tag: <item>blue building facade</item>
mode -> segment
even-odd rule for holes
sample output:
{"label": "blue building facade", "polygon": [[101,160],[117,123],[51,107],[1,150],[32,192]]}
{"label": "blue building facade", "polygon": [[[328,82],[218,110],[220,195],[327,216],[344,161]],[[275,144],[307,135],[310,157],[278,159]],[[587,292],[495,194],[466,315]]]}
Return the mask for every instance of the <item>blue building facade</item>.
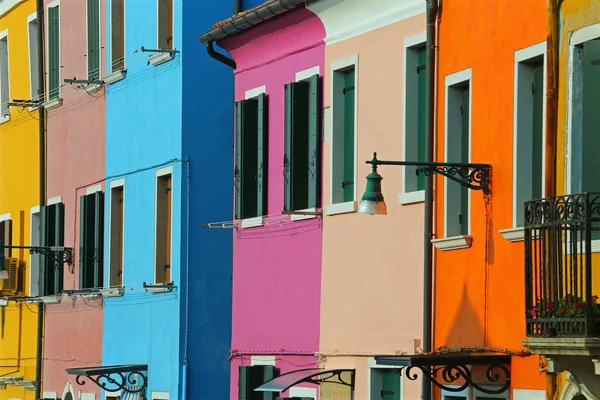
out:
{"label": "blue building facade", "polygon": [[233,89],[233,74],[210,58],[196,37],[201,29],[216,20],[233,14],[233,2],[210,2],[191,0],[107,0],[106,61],[109,74],[106,78],[106,182],[104,226],[104,287],[112,290],[105,291],[102,364],[106,366],[128,364],[146,365],[148,381],[144,398],[157,400],[226,398],[229,394],[229,352],[231,332],[231,284],[232,244],[230,231],[201,228],[204,222],[232,220],[233,126],[231,96]]}

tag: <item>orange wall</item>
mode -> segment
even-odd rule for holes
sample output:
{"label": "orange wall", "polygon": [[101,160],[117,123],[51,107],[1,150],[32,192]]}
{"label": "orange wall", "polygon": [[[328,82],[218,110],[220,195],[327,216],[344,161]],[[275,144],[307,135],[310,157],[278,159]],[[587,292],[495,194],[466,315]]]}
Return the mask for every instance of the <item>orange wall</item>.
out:
{"label": "orange wall", "polygon": [[[486,345],[522,350],[521,340],[525,335],[523,242],[512,243],[505,240],[497,230],[512,227],[513,84],[515,51],[545,41],[545,0],[511,0],[495,1],[443,0],[440,28],[438,86],[437,143],[436,160],[444,160],[445,76],[468,68],[472,68],[471,89],[471,162],[492,164],[493,170],[491,203],[486,207],[481,191],[470,191],[472,248],[436,252],[435,287],[435,346],[469,346]],[[513,387],[540,389],[544,388],[544,377],[537,372],[537,359],[533,356],[526,359],[512,359]],[[438,177],[436,183],[436,238],[443,238],[443,204],[444,180]]]}

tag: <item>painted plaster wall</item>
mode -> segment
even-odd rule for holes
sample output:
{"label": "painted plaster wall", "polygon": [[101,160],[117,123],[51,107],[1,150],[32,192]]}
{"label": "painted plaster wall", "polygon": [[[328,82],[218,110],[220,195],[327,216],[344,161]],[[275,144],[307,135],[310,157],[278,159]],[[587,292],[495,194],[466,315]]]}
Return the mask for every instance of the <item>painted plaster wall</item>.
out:
{"label": "painted plaster wall", "polygon": [[[284,84],[295,81],[295,73],[317,66],[323,71],[324,53],[323,39],[325,32],[319,19],[306,9],[298,9],[219,44],[234,57],[237,64],[235,75],[235,100],[244,99],[245,91],[265,85],[269,103],[268,164],[268,216],[265,226],[234,231],[233,292],[232,352],[241,353],[257,352],[269,354],[280,353],[295,353],[312,355],[318,350],[321,266],[321,235],[322,221],[319,217],[302,221],[293,221],[281,215],[283,208]],[[237,398],[238,364],[233,362],[231,374],[231,399]],[[284,370],[292,367],[282,361],[276,365]],[[304,364],[313,362],[311,357]]]}
{"label": "painted plaster wall", "polygon": [[[79,197],[86,194],[85,187],[103,179],[105,172],[105,102],[104,90],[88,94],[83,90],[77,90],[66,84],[62,89],[63,106],[47,111],[47,162],[48,198],[62,197],[62,201],[65,205],[65,245],[79,250],[80,226]],[[94,385],[78,386],[73,376],[66,375],[65,368],[101,365],[102,347],[102,299],[89,299],[85,303],[79,295],[73,299],[64,295],[61,304],[48,305],[45,319],[44,376],[43,392],[56,392],[61,397],[68,382],[72,383],[74,396],[80,390],[87,393],[92,392],[99,396],[99,389]],[[87,51],[86,32],[86,2],[63,1],[60,5],[60,27],[62,78],[73,78],[86,79],[87,61],[85,56]],[[79,251],[75,251],[73,267],[65,265],[64,276],[64,290],[79,288]],[[101,30],[105,33],[105,5],[101,2]],[[105,36],[101,34],[101,49],[105,47]],[[100,60],[105,60],[105,55],[102,51]]]}
{"label": "painted plaster wall", "polygon": [[[525,335],[523,267],[523,242],[512,243],[505,240],[497,230],[512,227],[513,163],[512,156],[514,51],[545,41],[545,2],[541,0],[522,2],[514,0],[499,2],[471,2],[460,0],[445,0],[440,28],[438,87],[438,107],[436,160],[444,160],[444,80],[446,76],[472,67],[471,94],[471,162],[489,163],[493,166],[493,192],[486,216],[486,208],[481,192],[470,191],[471,206],[470,217],[473,243],[471,248],[451,251],[436,251],[435,284],[435,347],[488,345],[518,350],[522,348],[521,340]],[[537,357],[512,358],[512,387],[538,389],[544,388],[544,376],[538,373]],[[436,181],[436,214],[435,237],[443,237],[443,197],[445,180],[438,177]],[[472,22],[464,25],[466,19]]]}
{"label": "painted plaster wall", "polygon": [[[423,208],[422,203],[401,206],[397,202],[398,194],[402,192],[402,167],[383,167],[379,170],[383,177],[382,187],[388,210],[388,216],[366,216],[353,213],[325,216],[323,236],[323,261],[321,309],[320,352],[326,355],[336,354],[336,358],[328,357],[325,366],[360,366],[356,376],[355,398],[368,398],[367,388],[369,377],[366,371],[368,355],[408,353],[413,355],[420,344],[422,333],[423,262],[422,257]],[[376,150],[380,159],[401,160],[403,156],[403,92],[404,38],[424,32],[426,18],[421,14],[336,43],[326,46],[325,107],[329,112],[331,105],[331,62],[354,54],[358,55],[357,93],[358,99],[356,200],[360,200],[366,184],[365,176],[370,172],[370,167],[364,163]],[[328,131],[324,145],[324,200],[330,203],[331,151],[331,136]],[[419,383],[408,382],[405,393],[408,398],[417,397],[421,391]],[[345,357],[338,361],[345,354],[365,354],[360,358]],[[416,160],[416,155],[407,155],[407,159]]]}
{"label": "painted plaster wall", "polygon": [[[13,221],[13,245],[28,245],[30,236],[29,209],[38,203],[39,195],[38,122],[27,113],[19,113],[17,108],[10,108],[10,121],[0,124],[0,188],[0,214],[10,213]],[[0,375],[10,375],[21,376],[29,380],[35,380],[35,368],[37,309],[35,305],[19,306],[12,302],[8,306],[0,309]],[[27,0],[15,4],[15,7],[0,16],[0,31],[8,30],[9,75],[10,99],[30,99],[28,50],[27,17],[35,11],[35,0]],[[6,390],[0,391],[0,399],[17,398],[34,400],[34,392],[8,385]],[[28,268],[29,256],[25,250],[15,251],[12,256],[19,258]],[[28,288],[29,277],[26,274],[23,287]]]}

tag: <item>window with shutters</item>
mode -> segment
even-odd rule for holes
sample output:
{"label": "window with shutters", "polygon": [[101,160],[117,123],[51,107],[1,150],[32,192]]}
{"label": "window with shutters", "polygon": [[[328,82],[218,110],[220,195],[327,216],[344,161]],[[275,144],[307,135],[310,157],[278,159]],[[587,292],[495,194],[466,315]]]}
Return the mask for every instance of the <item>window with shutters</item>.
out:
{"label": "window with shutters", "polygon": [[111,182],[110,199],[110,211],[109,254],[109,288],[122,287],[123,283],[123,267],[124,213],[124,185],[114,186]]}
{"label": "window with shutters", "polygon": [[236,114],[236,138],[235,149],[236,153],[234,179],[236,198],[236,219],[245,219],[263,216],[267,213],[267,106],[267,96],[263,93],[256,96],[237,102],[235,106]]}
{"label": "window with shutters", "polygon": [[[4,219],[0,221],[0,243],[5,246],[12,246],[12,221],[10,218],[10,214],[4,214],[9,217]],[[8,248],[4,248],[4,257],[12,257],[12,249]]]}
{"label": "window with shutters", "polygon": [[125,68],[125,0],[110,0],[110,60],[111,72],[116,72]]}
{"label": "window with shutters", "polygon": [[239,366],[238,389],[238,400],[274,400],[274,392],[260,392],[253,390],[255,389],[267,381],[275,377],[275,373],[276,371],[274,366],[266,366],[263,365],[259,366]]}
{"label": "window with shutters", "polygon": [[[0,291],[4,294],[13,294],[17,292],[18,288],[19,259],[12,257],[12,249],[4,247],[2,257],[0,257]],[[10,214],[4,214],[0,223],[0,242],[4,246],[12,246],[12,221],[10,218]]]}
{"label": "window with shutters", "polygon": [[99,80],[101,75],[100,59],[101,53],[101,42],[100,13],[100,0],[86,0],[87,24],[87,72],[88,80]]}
{"label": "window with shutters", "polygon": [[[470,113],[471,109],[470,94],[470,88],[471,70],[466,70],[446,77],[445,141],[445,162],[468,163],[470,158]],[[451,180],[444,180],[445,190],[445,237],[469,235],[469,189]]]}
{"label": "window with shutters", "polygon": [[[43,265],[44,260],[44,256],[39,254],[30,254],[29,263],[29,269],[28,273],[29,279],[29,286],[27,294],[32,297],[35,297],[39,295],[40,281],[39,281],[41,265]],[[31,208],[30,219],[30,246],[41,246],[41,208],[38,206]]]}
{"label": "window with shutters", "polygon": [[80,227],[79,260],[80,288],[103,288],[104,229],[104,193],[100,191],[80,196]]}
{"label": "window with shutters", "polygon": [[517,51],[515,54],[514,127],[513,192],[513,227],[522,227],[524,222],[524,203],[530,200],[542,198],[544,193],[543,183],[544,155],[544,108],[545,100],[544,55],[546,51],[546,42]]}
{"label": "window with shutters", "polygon": [[155,240],[155,283],[168,283],[172,281],[171,268],[171,255],[172,201],[172,167],[157,171],[156,188],[156,199]]}
{"label": "window with shutters", "polygon": [[321,77],[316,74],[308,78],[285,85],[285,111],[284,170],[284,209],[287,211],[313,209],[320,206],[321,112]]}
{"label": "window with shutters", "polygon": [[[63,203],[57,203],[51,205],[40,207],[40,219],[42,225],[40,243],[44,246],[64,246],[64,218],[65,208]],[[39,280],[40,283],[39,292],[41,296],[45,296],[57,294],[61,292],[63,288],[64,274],[64,263],[47,256],[41,259],[41,266]]]}
{"label": "window with shutters", "polygon": [[168,50],[173,50],[173,0],[157,0],[157,43],[159,49]]}
{"label": "window with shutters", "polygon": [[357,64],[359,58],[355,55],[332,62],[332,88],[331,105],[332,133],[331,142],[330,203],[338,207],[327,206],[325,212],[329,214],[340,212],[354,212],[356,208],[356,188],[355,184],[357,177],[356,173],[357,111],[357,92],[358,88],[357,79]]}
{"label": "window with shutters", "polygon": [[8,30],[0,31],[0,122],[4,122],[10,118],[10,110],[8,104],[10,100],[10,75],[8,55]]}
{"label": "window with shutters", "polygon": [[30,100],[36,100],[40,99],[39,74],[39,56],[38,47],[39,43],[38,26],[37,13],[33,13],[27,17],[28,25],[28,48],[29,58],[30,92]]}
{"label": "window with shutters", "polygon": [[[444,400],[497,400],[501,399],[508,400],[509,396],[510,390],[506,390],[505,392],[498,394],[488,394],[481,391],[473,387],[469,387],[457,392],[456,391],[444,390],[441,391],[441,399]],[[484,385],[481,387],[488,390],[497,390],[500,388],[496,386]]]}
{"label": "window with shutters", "polygon": [[370,378],[371,382],[370,387],[371,387],[370,400],[399,400],[403,398],[402,393],[402,383],[400,375],[392,368],[370,368],[371,374]]}
{"label": "window with shutters", "polygon": [[47,12],[47,79],[48,81],[47,90],[48,95],[46,99],[51,100],[60,98],[61,89],[61,69],[60,46],[60,9],[59,2],[57,1],[48,5]]}
{"label": "window with shutters", "polygon": [[[425,124],[426,118],[425,114],[426,104],[426,50],[423,42],[412,43],[416,40],[412,37],[413,41],[405,42],[405,75],[404,114],[403,159],[409,161],[425,161]],[[400,203],[407,204],[424,200],[425,177],[423,173],[417,175],[417,167],[403,167],[403,194],[400,198]],[[424,39],[420,34],[417,40]]]}

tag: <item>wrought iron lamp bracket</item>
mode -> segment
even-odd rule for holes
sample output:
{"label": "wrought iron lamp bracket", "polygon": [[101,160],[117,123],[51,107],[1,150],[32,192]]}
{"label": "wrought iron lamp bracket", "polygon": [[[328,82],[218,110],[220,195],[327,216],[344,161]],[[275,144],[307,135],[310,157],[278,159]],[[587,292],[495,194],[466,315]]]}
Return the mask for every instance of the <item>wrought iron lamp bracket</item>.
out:
{"label": "wrought iron lamp bracket", "polygon": [[371,164],[376,172],[378,165],[387,165],[410,166],[417,167],[417,173],[423,172],[426,176],[430,176],[434,174],[440,174],[472,190],[482,190],[486,196],[491,194],[491,165],[487,164],[459,163],[425,162],[399,161],[386,161],[377,159],[377,153],[374,153],[373,159],[365,162]]}
{"label": "wrought iron lamp bracket", "polygon": [[16,107],[19,113],[23,112],[26,108],[34,108],[38,107],[41,103],[41,101],[37,100],[27,100],[13,99],[13,101],[8,103],[9,108],[10,107]]}
{"label": "wrought iron lamp bracket", "polygon": [[[456,363],[437,367],[431,367],[417,365],[402,367],[398,369],[398,373],[402,376],[403,372],[409,380],[416,380],[419,376],[412,368],[418,369],[428,380],[440,389],[451,392],[458,392],[462,391],[470,386],[481,392],[488,394],[500,394],[505,392],[510,386],[511,377],[509,369],[504,364],[491,364],[487,366],[485,376],[489,384],[495,386],[482,386],[481,384],[474,382],[469,367],[465,364]],[[461,386],[456,384],[462,382]]]}
{"label": "wrought iron lamp bracket", "polygon": [[95,374],[76,375],[76,383],[82,386],[86,384],[86,379],[91,381],[103,390],[110,392],[117,392],[124,391],[130,393],[141,393],[146,389],[148,382],[148,377],[143,373],[143,369],[127,372],[111,372]]}
{"label": "wrought iron lamp bracket", "polygon": [[0,249],[24,249],[29,250],[29,254],[40,254],[46,257],[52,257],[55,262],[65,263],[72,266],[73,256],[73,249],[69,247],[55,246],[5,246],[0,241]]}

